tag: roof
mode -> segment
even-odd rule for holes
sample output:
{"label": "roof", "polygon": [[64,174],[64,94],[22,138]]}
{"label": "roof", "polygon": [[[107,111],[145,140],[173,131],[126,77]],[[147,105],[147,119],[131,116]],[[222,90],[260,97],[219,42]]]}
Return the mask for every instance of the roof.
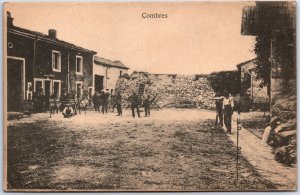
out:
{"label": "roof", "polygon": [[238,68],[251,62],[257,60],[256,58],[249,60],[241,63],[235,66],[239,67]]}
{"label": "roof", "polygon": [[97,65],[101,65],[109,67],[113,67],[123,69],[129,69],[128,67],[124,65],[121,61],[115,60],[117,61],[113,61],[97,56],[95,56],[94,61],[95,64]]}
{"label": "roof", "polygon": [[24,36],[28,37],[42,40],[50,42],[54,44],[62,45],[66,47],[70,47],[84,52],[96,54],[97,52],[75,45],[74,44],[63,41],[56,38],[51,38],[47,35],[40,32],[34,31],[15,26],[13,26],[8,28],[8,32]]}

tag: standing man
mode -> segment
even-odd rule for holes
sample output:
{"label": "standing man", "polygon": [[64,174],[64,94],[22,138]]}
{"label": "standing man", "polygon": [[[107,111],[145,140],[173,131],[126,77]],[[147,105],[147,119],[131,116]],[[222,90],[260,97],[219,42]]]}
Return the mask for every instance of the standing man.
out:
{"label": "standing man", "polygon": [[100,99],[99,101],[99,97],[98,92],[95,92],[92,98],[93,104],[94,104],[95,112],[100,112],[99,103]]}
{"label": "standing man", "polygon": [[224,121],[227,131],[227,133],[231,134],[231,124],[232,116],[233,112],[234,104],[232,97],[231,98],[228,92],[227,93],[226,91],[225,96],[223,100],[223,107],[224,117]]}
{"label": "standing man", "polygon": [[149,116],[150,118],[150,95],[146,95],[143,101],[143,105],[145,110],[145,117]]}
{"label": "standing man", "polygon": [[220,94],[217,93],[215,98],[216,114],[216,118],[215,125],[221,125],[219,126],[223,127],[223,97],[220,97]]}
{"label": "standing man", "polygon": [[133,94],[131,98],[131,103],[132,115],[134,119],[135,117],[135,111],[134,111],[136,108],[138,116],[140,118],[139,103],[139,98],[137,94],[135,93],[137,92],[133,92]]}
{"label": "standing man", "polygon": [[117,108],[118,115],[116,116],[122,116],[122,97],[120,92],[118,91],[115,97],[115,100]]}
{"label": "standing man", "polygon": [[107,108],[108,110],[107,106],[108,102],[108,97],[104,90],[102,90],[101,93],[100,97],[100,101],[102,106],[102,110],[101,108],[103,114],[106,113],[107,113]]}

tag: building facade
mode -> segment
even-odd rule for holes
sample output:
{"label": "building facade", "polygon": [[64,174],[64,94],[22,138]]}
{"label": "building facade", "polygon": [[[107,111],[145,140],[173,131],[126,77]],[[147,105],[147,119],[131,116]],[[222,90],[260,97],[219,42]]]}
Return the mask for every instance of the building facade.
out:
{"label": "building facade", "polygon": [[46,97],[54,96],[58,99],[64,92],[69,93],[74,93],[78,92],[82,94],[92,88],[93,88],[93,60],[96,52],[75,45],[58,39],[56,35],[56,31],[52,29],[48,30],[48,35],[18,27],[13,25],[13,19],[9,12],[7,15],[7,60],[7,107],[8,111],[22,111],[24,100],[32,100],[32,95],[40,89]]}
{"label": "building facade", "polygon": [[118,78],[119,78],[128,71],[129,68],[125,66],[122,62],[118,61],[113,61],[103,58],[97,56],[96,55],[94,59],[93,78],[94,78],[93,91],[97,91],[99,92],[103,89],[109,89],[111,93],[115,93],[114,92]]}
{"label": "building facade", "polygon": [[245,111],[249,111],[250,109],[255,110],[261,109],[262,110],[268,110],[269,106],[269,99],[267,86],[263,86],[262,83],[261,79],[259,79],[256,73],[256,59],[254,59],[238,64],[237,67],[239,72],[240,84],[240,94],[242,106],[242,110]]}

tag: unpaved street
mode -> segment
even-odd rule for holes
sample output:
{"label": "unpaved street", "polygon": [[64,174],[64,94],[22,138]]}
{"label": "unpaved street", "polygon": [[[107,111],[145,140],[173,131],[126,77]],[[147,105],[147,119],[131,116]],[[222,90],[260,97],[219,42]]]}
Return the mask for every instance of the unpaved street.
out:
{"label": "unpaved street", "polygon": [[167,109],[160,111],[152,111],[150,118],[132,118],[128,109],[123,117],[117,117],[115,113],[104,115],[90,111],[84,112],[80,115],[70,119],[64,119],[61,114],[53,115],[51,119],[47,113],[39,114],[16,121],[9,121],[8,128],[8,186],[15,189],[39,189],[70,190],[74,189],[89,190],[185,190],[197,191],[218,190],[270,190],[275,187],[272,183],[259,176],[251,164],[242,158],[241,170],[239,183],[235,184],[235,158],[236,153],[234,145],[228,138],[222,129],[215,129],[213,125],[214,112],[201,110],[173,109]]}

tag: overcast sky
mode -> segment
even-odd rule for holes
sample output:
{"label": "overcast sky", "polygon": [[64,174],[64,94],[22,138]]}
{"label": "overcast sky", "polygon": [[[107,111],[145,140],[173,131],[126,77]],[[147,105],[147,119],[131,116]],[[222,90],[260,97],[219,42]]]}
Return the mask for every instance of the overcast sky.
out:
{"label": "overcast sky", "polygon": [[[107,4],[103,3],[63,3],[57,4],[35,3],[31,4],[25,3],[10,3],[6,5],[7,10],[11,12],[15,25],[47,34],[49,28],[56,29],[58,38],[98,52],[98,56],[113,60],[120,60],[132,70],[146,71],[154,73],[168,73],[191,74],[209,73],[215,71],[236,69],[236,64],[255,58],[253,51],[255,37],[241,35],[241,26],[242,8],[248,3],[111,3]],[[151,19],[142,19],[142,13],[150,13],[167,14],[169,18]]]}

